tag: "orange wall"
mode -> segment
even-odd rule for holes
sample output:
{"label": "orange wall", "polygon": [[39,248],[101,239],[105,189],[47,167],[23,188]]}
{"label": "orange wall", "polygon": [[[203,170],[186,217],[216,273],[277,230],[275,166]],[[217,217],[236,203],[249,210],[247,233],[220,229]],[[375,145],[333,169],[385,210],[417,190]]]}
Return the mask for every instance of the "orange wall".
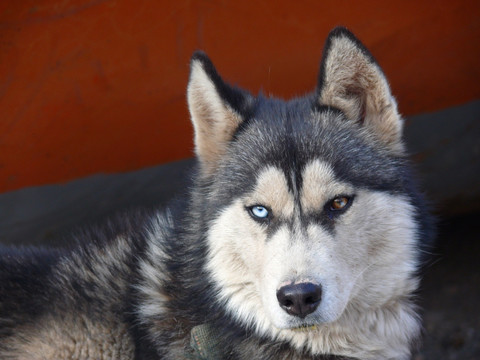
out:
{"label": "orange wall", "polygon": [[437,110],[480,98],[479,75],[480,1],[304,1],[294,2],[285,0],[267,1],[228,1],[54,0],[23,0],[0,2],[0,192],[28,186],[62,182],[99,172],[123,172],[191,156],[192,152],[191,132],[184,96],[188,73],[188,61],[193,49],[204,48],[227,80],[252,90],[287,97],[313,90],[323,43],[329,30],[339,24],[345,25],[357,34],[376,56],[388,76],[403,113],[407,115]]}

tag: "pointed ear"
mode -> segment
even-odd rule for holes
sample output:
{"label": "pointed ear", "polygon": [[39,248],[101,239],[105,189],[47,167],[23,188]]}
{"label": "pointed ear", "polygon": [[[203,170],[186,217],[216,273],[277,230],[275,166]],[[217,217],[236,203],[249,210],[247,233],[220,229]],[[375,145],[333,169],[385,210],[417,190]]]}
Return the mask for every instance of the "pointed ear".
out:
{"label": "pointed ear", "polygon": [[387,81],[381,69],[371,54],[355,36],[345,28],[334,28],[329,35],[323,53],[317,91],[317,100],[319,105],[325,105],[337,108],[344,112],[348,119],[362,123],[365,128],[389,149],[397,153],[403,153],[403,145],[401,137],[403,121],[397,110],[396,102],[392,95]]}
{"label": "pointed ear", "polygon": [[202,52],[195,52],[191,59],[190,70],[190,75],[187,92],[188,105],[195,134],[195,151],[200,161],[203,173],[208,175],[215,169],[221,156],[226,152],[229,143],[238,127],[245,120],[254,98],[242,90],[230,86],[221,79],[209,58]]}

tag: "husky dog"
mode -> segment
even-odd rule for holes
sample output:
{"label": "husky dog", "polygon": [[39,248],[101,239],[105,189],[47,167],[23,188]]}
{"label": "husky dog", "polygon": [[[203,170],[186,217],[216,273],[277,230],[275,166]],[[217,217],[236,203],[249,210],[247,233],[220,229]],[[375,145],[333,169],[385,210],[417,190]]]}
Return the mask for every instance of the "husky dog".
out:
{"label": "husky dog", "polygon": [[101,229],[90,230],[79,237],[79,246],[68,251],[3,248],[0,263],[0,359],[339,359],[409,359],[420,333],[420,320],[413,298],[419,284],[418,272],[421,248],[428,238],[429,221],[411,176],[401,135],[403,123],[384,74],[372,56],[348,30],[339,27],[331,32],[326,42],[316,91],[311,95],[287,101],[253,95],[224,82],[205,53],[197,52],[192,56],[187,98],[195,133],[195,146],[198,162],[190,194],[158,213],[123,216]]}

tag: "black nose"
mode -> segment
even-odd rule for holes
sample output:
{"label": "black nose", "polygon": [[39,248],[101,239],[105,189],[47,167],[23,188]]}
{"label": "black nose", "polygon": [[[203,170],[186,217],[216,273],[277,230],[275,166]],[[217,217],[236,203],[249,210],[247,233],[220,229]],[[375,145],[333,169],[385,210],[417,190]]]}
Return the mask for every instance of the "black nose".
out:
{"label": "black nose", "polygon": [[315,311],[320,303],[322,294],[322,289],[320,285],[309,283],[300,283],[283,286],[277,291],[277,298],[281,307],[289,314],[299,317],[303,319],[309,314]]}

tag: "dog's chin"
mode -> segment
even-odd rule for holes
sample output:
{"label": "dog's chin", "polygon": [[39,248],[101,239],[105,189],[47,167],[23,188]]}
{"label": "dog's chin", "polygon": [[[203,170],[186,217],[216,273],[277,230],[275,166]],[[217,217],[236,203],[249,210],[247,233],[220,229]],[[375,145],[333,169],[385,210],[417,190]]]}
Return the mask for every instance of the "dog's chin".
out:
{"label": "dog's chin", "polygon": [[309,319],[301,320],[297,318],[287,319],[283,318],[280,322],[277,317],[276,321],[272,321],[274,327],[281,331],[283,331],[308,332],[317,330],[322,324],[323,322],[318,319]]}
{"label": "dog's chin", "polygon": [[278,330],[282,332],[286,331],[287,332],[291,332],[299,334],[300,333],[308,333],[317,331],[320,328],[321,324],[319,323],[305,323],[303,324],[299,324],[288,326],[277,327],[277,331]]}
{"label": "dog's chin", "polygon": [[319,326],[316,324],[306,324],[296,327],[289,328],[289,330],[296,332],[312,332],[317,330]]}
{"label": "dog's chin", "polygon": [[284,330],[298,332],[310,332],[318,330],[321,327],[326,324],[334,322],[340,317],[335,314],[319,314],[313,314],[309,316],[302,320],[302,319],[291,317],[285,318],[283,316],[272,321],[275,328],[282,331]]}

